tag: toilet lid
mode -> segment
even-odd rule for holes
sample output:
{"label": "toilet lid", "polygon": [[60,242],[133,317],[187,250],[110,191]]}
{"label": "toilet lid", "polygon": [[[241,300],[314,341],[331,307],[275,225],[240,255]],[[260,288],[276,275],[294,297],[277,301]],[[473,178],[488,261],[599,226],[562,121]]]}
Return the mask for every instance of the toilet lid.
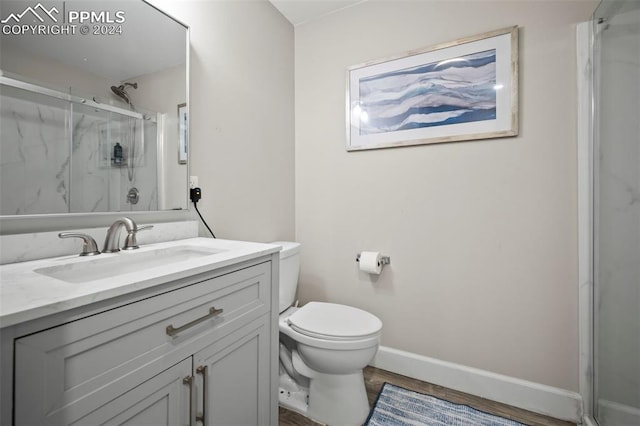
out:
{"label": "toilet lid", "polygon": [[309,302],[291,315],[288,319],[290,326],[298,332],[314,337],[341,340],[350,340],[364,338],[379,333],[382,327],[382,321],[369,312],[353,307],[338,304],[319,302]]}

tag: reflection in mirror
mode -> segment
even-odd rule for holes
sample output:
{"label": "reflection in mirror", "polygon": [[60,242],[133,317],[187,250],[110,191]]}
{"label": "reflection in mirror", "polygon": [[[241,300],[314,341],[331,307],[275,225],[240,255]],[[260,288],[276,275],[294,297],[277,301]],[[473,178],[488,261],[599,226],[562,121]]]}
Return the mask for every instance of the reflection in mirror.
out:
{"label": "reflection in mirror", "polygon": [[188,165],[179,158],[179,127],[178,106],[187,103],[187,28],[143,1],[12,1],[0,2],[0,18],[2,22],[0,69],[0,216],[69,213],[175,210],[187,208],[187,187]]}

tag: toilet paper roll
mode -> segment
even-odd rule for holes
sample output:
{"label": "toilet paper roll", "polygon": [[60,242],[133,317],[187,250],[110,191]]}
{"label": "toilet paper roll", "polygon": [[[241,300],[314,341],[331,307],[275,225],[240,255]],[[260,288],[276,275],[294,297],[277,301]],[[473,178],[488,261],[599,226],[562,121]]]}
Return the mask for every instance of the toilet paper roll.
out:
{"label": "toilet paper roll", "polygon": [[381,273],[382,267],[381,256],[379,252],[375,252],[363,251],[360,255],[359,264],[359,268],[363,271],[368,273],[377,275]]}

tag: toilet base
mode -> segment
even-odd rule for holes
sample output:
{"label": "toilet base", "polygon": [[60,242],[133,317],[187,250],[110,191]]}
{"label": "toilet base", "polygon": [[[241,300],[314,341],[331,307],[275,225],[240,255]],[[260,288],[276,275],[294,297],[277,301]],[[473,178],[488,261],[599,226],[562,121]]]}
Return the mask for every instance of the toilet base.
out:
{"label": "toilet base", "polygon": [[297,383],[286,373],[281,373],[280,378],[279,393],[278,397],[280,406],[299,413],[307,417],[307,415],[309,396],[309,389]]}
{"label": "toilet base", "polygon": [[310,382],[308,417],[329,425],[363,425],[370,411],[362,371],[357,373],[342,375],[319,374]]}
{"label": "toilet base", "polygon": [[329,425],[362,425],[368,416],[370,409],[367,397],[362,371],[356,373],[344,375],[334,375],[317,373],[310,381],[308,391],[304,386],[300,386],[285,374],[280,376],[279,403],[283,407],[299,413],[318,422]]}

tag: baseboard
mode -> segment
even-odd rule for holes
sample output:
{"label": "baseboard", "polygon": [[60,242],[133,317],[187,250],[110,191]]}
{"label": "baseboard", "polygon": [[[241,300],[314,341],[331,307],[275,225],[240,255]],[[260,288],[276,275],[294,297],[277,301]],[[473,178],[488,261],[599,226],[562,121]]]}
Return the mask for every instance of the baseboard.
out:
{"label": "baseboard", "polygon": [[640,409],[614,402],[605,400],[600,400],[597,402],[598,410],[598,419],[602,420],[602,424],[621,425],[640,425]]}
{"label": "baseboard", "polygon": [[387,347],[381,346],[376,356],[370,365],[389,371],[488,399],[556,418],[580,424],[582,420],[582,398],[578,393],[565,390],[487,371],[435,359]]}

